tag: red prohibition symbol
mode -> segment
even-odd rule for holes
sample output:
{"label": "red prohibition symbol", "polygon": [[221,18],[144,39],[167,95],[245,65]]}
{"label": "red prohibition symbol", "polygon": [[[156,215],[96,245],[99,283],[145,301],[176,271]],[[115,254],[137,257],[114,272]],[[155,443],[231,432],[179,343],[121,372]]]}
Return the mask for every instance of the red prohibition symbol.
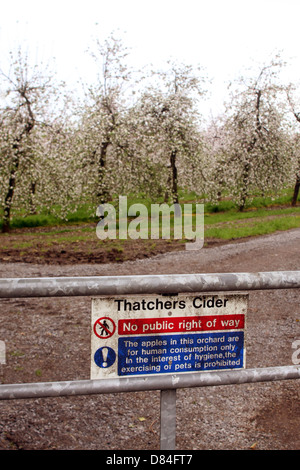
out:
{"label": "red prohibition symbol", "polygon": [[93,329],[96,336],[102,339],[106,339],[111,337],[114,333],[116,329],[116,326],[114,322],[111,318],[107,317],[101,317],[95,322],[94,327]]}

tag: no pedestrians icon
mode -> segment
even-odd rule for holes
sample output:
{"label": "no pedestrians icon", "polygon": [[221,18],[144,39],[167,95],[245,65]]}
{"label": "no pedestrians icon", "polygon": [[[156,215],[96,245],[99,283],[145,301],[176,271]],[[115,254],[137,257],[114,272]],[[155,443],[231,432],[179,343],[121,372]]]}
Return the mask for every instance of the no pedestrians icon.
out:
{"label": "no pedestrians icon", "polygon": [[101,339],[107,339],[111,337],[114,333],[116,329],[116,326],[114,322],[111,318],[107,317],[101,317],[94,323],[94,327],[93,329],[96,336]]}

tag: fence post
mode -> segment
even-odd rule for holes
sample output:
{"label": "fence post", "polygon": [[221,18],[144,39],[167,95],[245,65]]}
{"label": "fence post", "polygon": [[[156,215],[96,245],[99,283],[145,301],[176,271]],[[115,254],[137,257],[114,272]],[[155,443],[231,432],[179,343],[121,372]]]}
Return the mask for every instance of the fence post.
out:
{"label": "fence post", "polygon": [[161,396],[160,409],[161,413],[160,434],[160,450],[175,450],[176,434],[176,389],[168,389],[166,390],[161,390]]}

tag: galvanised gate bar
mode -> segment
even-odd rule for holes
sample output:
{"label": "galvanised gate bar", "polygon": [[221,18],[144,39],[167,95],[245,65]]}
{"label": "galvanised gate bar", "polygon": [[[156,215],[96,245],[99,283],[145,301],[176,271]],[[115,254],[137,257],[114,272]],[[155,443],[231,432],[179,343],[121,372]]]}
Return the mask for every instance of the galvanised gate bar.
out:
{"label": "galvanised gate bar", "polygon": [[[88,296],[144,294],[168,294],[214,292],[226,292],[280,289],[294,289],[300,287],[300,271],[279,271],[275,272],[241,273],[188,274],[125,276],[36,278],[20,278],[0,279],[0,298],[18,298]],[[74,395],[85,395],[154,390],[161,390],[161,450],[175,450],[176,400],[176,388],[183,388],[213,386],[296,379],[300,379],[300,364],[286,366],[252,369],[192,373],[168,375],[163,375],[156,377],[138,377],[111,379],[37,383],[0,385],[0,399],[18,399],[65,396]]]}

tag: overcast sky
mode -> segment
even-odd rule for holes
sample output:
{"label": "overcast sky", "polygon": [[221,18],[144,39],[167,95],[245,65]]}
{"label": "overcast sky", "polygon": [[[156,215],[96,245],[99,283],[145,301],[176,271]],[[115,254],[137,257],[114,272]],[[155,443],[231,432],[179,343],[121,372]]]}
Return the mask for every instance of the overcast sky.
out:
{"label": "overcast sky", "polygon": [[231,79],[237,78],[246,68],[260,61],[267,60],[278,50],[283,51],[282,56],[292,64],[287,73],[291,82],[298,82],[300,67],[299,34],[300,0],[106,0],[11,0],[7,2],[1,1],[0,20],[0,68],[7,67],[8,52],[21,46],[29,52],[34,61],[54,64],[59,77],[65,80],[73,86],[79,77],[86,81],[93,80],[94,71],[91,58],[85,51],[93,44],[94,38],[104,39],[113,31],[117,37],[123,38],[123,44],[131,48],[130,61],[137,68],[150,63],[157,68],[171,58],[190,64],[199,64],[205,67],[207,76],[214,80],[209,105],[213,112],[218,112],[225,96],[225,84]]}

